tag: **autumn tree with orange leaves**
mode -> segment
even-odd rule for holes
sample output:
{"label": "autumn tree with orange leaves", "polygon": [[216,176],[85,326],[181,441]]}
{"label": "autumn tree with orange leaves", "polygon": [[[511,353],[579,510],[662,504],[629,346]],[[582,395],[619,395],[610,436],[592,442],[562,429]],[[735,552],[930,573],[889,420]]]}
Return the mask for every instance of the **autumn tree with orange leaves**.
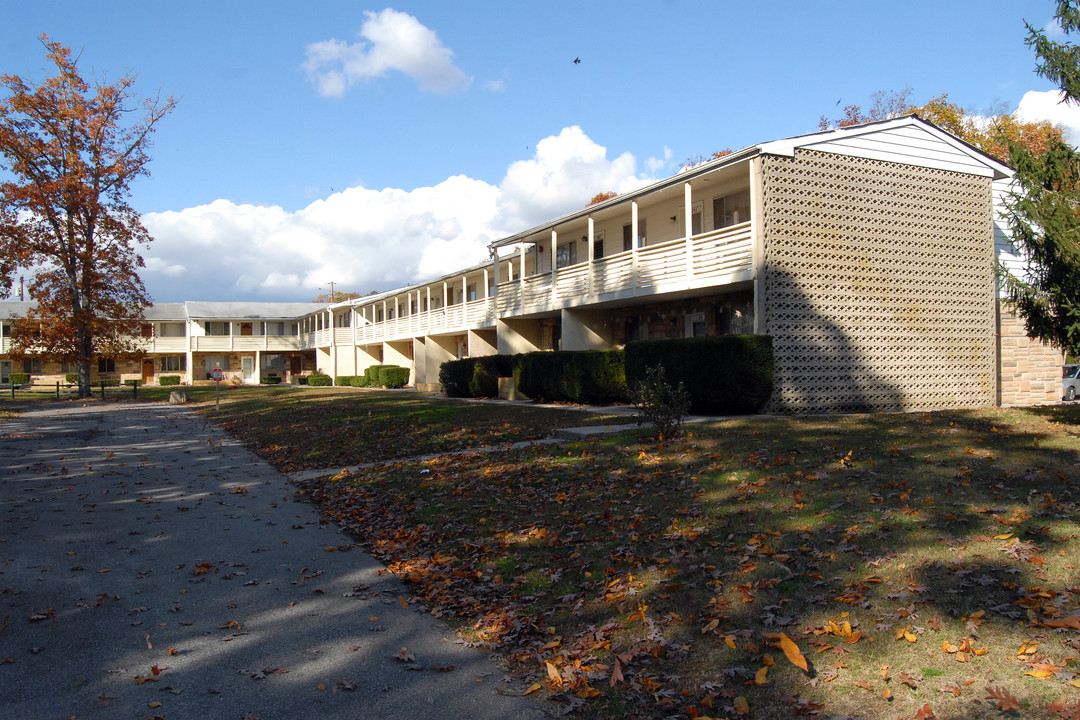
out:
{"label": "autumn tree with orange leaves", "polygon": [[35,305],[13,324],[13,354],[33,353],[51,360],[77,364],[80,397],[90,394],[90,363],[93,358],[137,354],[144,309],[151,302],[138,273],[144,262],[137,249],[153,240],[128,202],[131,181],[147,173],[149,140],[158,123],[175,108],[174,98],[137,101],[133,92],[135,77],[130,72],[111,84],[83,80],[71,51],[42,34],[40,38],[57,73],[37,85],[13,74],[0,76],[6,95],[0,99],[0,215],[0,270],[6,291],[10,291],[13,270],[20,267],[30,273],[29,294]]}

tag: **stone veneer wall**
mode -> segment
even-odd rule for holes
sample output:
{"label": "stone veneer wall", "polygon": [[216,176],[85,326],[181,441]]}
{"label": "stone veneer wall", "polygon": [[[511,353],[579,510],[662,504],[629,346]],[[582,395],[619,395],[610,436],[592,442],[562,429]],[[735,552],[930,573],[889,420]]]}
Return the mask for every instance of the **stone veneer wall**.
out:
{"label": "stone veneer wall", "polygon": [[996,326],[991,185],[990,178],[817,151],[797,150],[794,157],[763,157],[764,250],[763,315],[765,332],[773,336],[777,382],[767,410],[779,413],[924,410],[992,405],[996,399]]}
{"label": "stone veneer wall", "polygon": [[1000,387],[999,403],[1004,406],[1051,404],[1061,401],[1063,353],[1051,346],[1030,338],[1026,334],[1024,322],[1008,304],[1001,303],[998,316]]}

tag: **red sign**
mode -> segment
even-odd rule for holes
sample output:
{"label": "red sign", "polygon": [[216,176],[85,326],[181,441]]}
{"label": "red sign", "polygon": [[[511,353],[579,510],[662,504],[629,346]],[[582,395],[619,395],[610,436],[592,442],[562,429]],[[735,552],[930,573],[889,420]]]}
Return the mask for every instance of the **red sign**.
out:
{"label": "red sign", "polygon": [[221,368],[215,368],[212,372],[212,379],[218,382],[224,379],[224,375]]}

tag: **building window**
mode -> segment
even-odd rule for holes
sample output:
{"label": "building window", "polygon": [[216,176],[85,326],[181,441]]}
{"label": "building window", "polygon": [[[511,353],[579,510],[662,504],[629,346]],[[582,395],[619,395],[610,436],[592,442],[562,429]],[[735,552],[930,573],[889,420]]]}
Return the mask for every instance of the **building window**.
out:
{"label": "building window", "polygon": [[468,285],[466,290],[467,294],[467,301],[471,302],[477,300],[476,293],[476,285],[474,284],[472,285]]}
{"label": "building window", "polygon": [[23,361],[23,372],[32,375],[40,375],[42,371],[41,366],[41,360],[38,358],[30,358]]}
{"label": "building window", "polygon": [[154,328],[153,324],[149,323],[145,323],[141,325],[141,336],[144,338],[154,338]]}
{"label": "building window", "polygon": [[267,336],[281,336],[285,334],[285,322],[280,322],[272,321],[264,323],[264,334]]}
{"label": "building window", "polygon": [[61,363],[60,374],[72,374],[78,372],[77,364],[73,362],[65,361]]}
{"label": "building window", "polygon": [[593,260],[601,260],[604,256],[604,233],[594,233],[593,244]]}
{"label": "building window", "polygon": [[[640,248],[646,246],[646,219],[639,217],[638,222],[638,230],[637,247]],[[633,246],[631,241],[632,231],[632,224],[627,224],[623,226],[623,251],[631,250]]]}
{"label": "building window", "polygon": [[4,337],[11,337],[12,332],[12,328],[10,323],[3,323],[0,327],[0,333]]}
{"label": "building window", "polygon": [[706,335],[705,313],[694,313],[686,315],[686,326],[685,324],[686,337],[701,337]]}
{"label": "building window", "polygon": [[226,322],[208,321],[210,322],[206,322],[206,334],[210,336],[226,336],[230,335],[230,324]]}
{"label": "building window", "polygon": [[384,322],[384,313],[382,308],[375,308],[375,322]]}
{"label": "building window", "polygon": [[575,264],[577,261],[577,242],[572,242],[558,246],[556,252],[556,268],[559,269]]}
{"label": "building window", "polygon": [[160,323],[158,326],[158,337],[185,337],[185,332],[184,323],[176,322],[169,322],[167,323]]}
{"label": "building window", "polygon": [[691,235],[697,235],[703,233],[703,204],[699,201],[692,204],[691,225]]}
{"label": "building window", "polygon": [[186,371],[186,356],[182,355],[176,355],[174,356],[163,356],[159,358],[159,370],[162,372],[177,372]]}
{"label": "building window", "polygon": [[116,373],[115,359],[111,358],[98,358],[98,373],[103,374],[112,373]]}
{"label": "building window", "polygon": [[713,200],[713,214],[714,230],[750,221],[750,200],[749,189],[718,198]]}
{"label": "building window", "polygon": [[266,370],[279,371],[283,372],[285,367],[285,356],[281,354],[266,353],[261,355],[260,361],[262,370]]}

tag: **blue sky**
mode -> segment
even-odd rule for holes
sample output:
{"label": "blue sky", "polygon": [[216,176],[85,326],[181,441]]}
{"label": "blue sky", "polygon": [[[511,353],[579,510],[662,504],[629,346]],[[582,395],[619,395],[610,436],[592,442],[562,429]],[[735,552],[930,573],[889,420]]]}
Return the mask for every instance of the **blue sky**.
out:
{"label": "blue sky", "polygon": [[1076,113],[1053,104],[1050,84],[1034,75],[1034,57],[1024,44],[1023,19],[1045,26],[1054,10],[1050,0],[879,3],[678,1],[658,2],[400,2],[390,6],[331,0],[319,2],[72,2],[7,0],[0,32],[0,71],[40,80],[49,73],[39,32],[80,52],[84,76],[135,72],[140,95],[175,95],[180,104],[155,133],[151,177],[137,182],[131,199],[155,237],[142,278],[155,300],[309,300],[333,280],[337,289],[380,290],[428,278],[484,260],[486,242],[582,206],[598,191],[622,191],[674,173],[689,156],[814,131],[822,114],[837,115],[848,102],[869,106],[872,92],[911,87],[916,103],[947,92],[953,102],[980,111],[988,108],[1044,116],[1080,128]]}

